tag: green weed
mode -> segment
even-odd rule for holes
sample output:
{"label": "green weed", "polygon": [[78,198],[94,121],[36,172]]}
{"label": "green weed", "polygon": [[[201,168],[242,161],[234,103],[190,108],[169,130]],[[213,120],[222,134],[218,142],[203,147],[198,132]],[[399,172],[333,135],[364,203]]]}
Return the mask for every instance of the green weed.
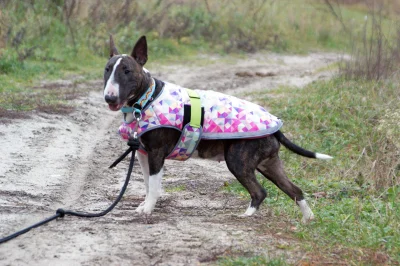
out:
{"label": "green weed", "polygon": [[281,258],[273,259],[269,259],[268,257],[262,256],[255,256],[253,257],[225,257],[219,260],[218,259],[217,265],[224,266],[256,266],[260,265],[273,266],[278,266],[289,265],[289,264],[285,262],[285,260]]}
{"label": "green weed", "polygon": [[[326,82],[317,82],[302,89],[284,88],[268,91],[268,95],[279,95],[280,97],[265,97],[258,100],[272,108],[271,112],[286,121],[282,130],[294,142],[305,148],[334,156],[333,161],[320,161],[301,158],[283,148],[279,155],[285,163],[285,169],[290,179],[303,189],[316,216],[315,220],[308,226],[303,226],[296,222],[297,231],[293,234],[299,238],[307,241],[314,252],[326,254],[339,253],[342,259],[355,262],[361,259],[366,262],[378,253],[383,253],[387,261],[400,261],[400,205],[399,194],[400,176],[399,172],[400,156],[396,141],[393,135],[399,123],[385,123],[385,131],[379,125],[384,122],[388,110],[397,110],[400,93],[394,84],[380,82],[350,81],[336,79]],[[258,178],[269,194],[266,200],[268,207],[273,209],[276,215],[288,217],[300,221],[301,213],[293,208],[294,202],[259,174]],[[237,181],[228,185],[227,190],[247,197],[247,193]],[[358,250],[354,254],[350,250]]]}
{"label": "green weed", "polygon": [[[88,91],[77,91],[74,86],[66,88],[59,88],[56,82],[52,88],[43,88],[42,81],[52,81],[62,79],[66,79],[75,83],[81,83],[88,79],[101,78],[101,71],[97,70],[103,68],[104,61],[97,57],[89,56],[81,56],[82,60],[88,59],[85,64],[81,64],[82,61],[77,60],[69,60],[58,62],[44,62],[36,60],[30,60],[19,62],[22,66],[11,70],[5,74],[0,74],[0,82],[2,85],[0,88],[0,108],[12,111],[27,111],[35,109],[39,109],[44,106],[68,105],[68,101],[77,97]],[[0,59],[0,65],[2,65],[2,59]],[[89,88],[92,90],[97,88]]]}
{"label": "green weed", "polygon": [[[108,37],[111,32],[114,36],[116,44],[120,52],[129,53],[138,37],[145,34],[149,40],[150,64],[177,61],[191,61],[194,55],[205,52],[211,52],[223,54],[234,52],[251,52],[259,50],[270,50],[278,52],[306,52],[316,49],[345,50],[348,43],[348,37],[343,30],[339,21],[329,14],[318,1],[309,1],[293,0],[289,4],[285,1],[223,1],[209,0],[204,2],[188,1],[184,4],[177,4],[172,0],[164,1],[152,0],[145,3],[125,1],[116,3],[111,11],[108,7],[108,2],[103,0],[94,2],[84,1],[80,4],[80,13],[75,6],[63,5],[63,1],[50,2],[43,0],[20,2],[7,1],[0,3],[2,10],[0,18],[2,25],[0,32],[0,47],[6,47],[0,51],[0,97],[4,99],[11,93],[16,94],[9,103],[0,102],[0,109],[29,110],[37,108],[37,103],[23,101],[39,91],[33,92],[31,88],[37,86],[39,80],[49,80],[81,75],[89,77],[101,77],[103,65],[108,56]],[[355,30],[363,28],[364,11],[348,8],[343,10],[343,20],[351,24]],[[89,14],[83,10],[92,10]],[[91,8],[95,4],[98,8]]]}
{"label": "green weed", "polygon": [[179,192],[184,191],[186,190],[186,186],[184,185],[180,185],[172,187],[167,187],[166,186],[165,191],[170,193],[175,192]]}

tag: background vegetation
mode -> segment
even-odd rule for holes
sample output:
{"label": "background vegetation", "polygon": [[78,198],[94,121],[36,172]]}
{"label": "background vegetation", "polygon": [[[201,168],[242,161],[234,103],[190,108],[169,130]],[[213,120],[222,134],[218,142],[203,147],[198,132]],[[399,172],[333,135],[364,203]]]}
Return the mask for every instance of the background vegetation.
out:
{"label": "background vegetation", "polygon": [[[70,87],[48,90],[38,85],[44,80],[61,79],[66,76],[78,83],[85,79],[101,79],[101,70],[108,55],[108,35],[112,32],[121,51],[130,51],[134,40],[144,34],[151,40],[150,52],[153,62],[190,61],[197,53],[218,53],[222,55],[236,53],[250,53],[263,50],[284,53],[305,53],[317,50],[345,53],[349,58],[339,63],[339,76],[330,81],[314,83],[301,90],[283,87],[266,93],[263,99],[276,115],[286,118],[285,132],[294,132],[293,141],[312,150],[323,150],[336,157],[330,164],[300,159],[282,152],[288,173],[309,194],[317,219],[309,226],[297,224],[298,210],[291,207],[293,203],[270,183],[260,180],[270,193],[266,203],[288,224],[287,236],[303,239],[305,248],[323,260],[330,254],[337,254],[339,263],[358,264],[388,264],[400,262],[400,141],[400,92],[398,85],[400,54],[400,29],[397,18],[400,12],[400,1],[348,0],[292,0],[288,1],[266,0],[243,1],[237,0],[158,0],[138,1],[122,0],[110,2],[105,0],[38,0],[22,1],[0,0],[0,116],[32,110],[72,111],[67,101],[82,94]],[[224,265],[266,264],[275,265],[285,264],[284,259],[253,258],[226,258],[220,262]],[[246,197],[242,187],[234,181],[224,189]],[[269,224],[271,230],[282,230]]]}

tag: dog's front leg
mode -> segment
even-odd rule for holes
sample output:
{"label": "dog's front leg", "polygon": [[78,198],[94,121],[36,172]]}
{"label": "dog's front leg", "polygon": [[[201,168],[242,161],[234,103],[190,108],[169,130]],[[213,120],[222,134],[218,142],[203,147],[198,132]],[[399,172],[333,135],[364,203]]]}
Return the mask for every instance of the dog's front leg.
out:
{"label": "dog's front leg", "polygon": [[[155,151],[149,151],[147,156],[148,168],[145,167],[146,160],[143,160],[143,168],[148,169],[148,179],[146,189],[146,198],[144,204],[137,208],[137,212],[146,214],[147,215],[151,214],[155,206],[157,201],[161,194],[162,188],[161,184],[163,173],[164,157],[162,151],[157,150]],[[145,170],[143,173],[145,174]]]}
{"label": "dog's front leg", "polygon": [[149,193],[149,169],[148,156],[139,152],[138,151],[137,156],[138,160],[141,167],[142,173],[143,173],[144,181],[146,189],[146,197],[145,201],[141,202],[139,206],[137,207],[136,212],[141,213],[143,212],[144,205],[146,201],[147,197]]}

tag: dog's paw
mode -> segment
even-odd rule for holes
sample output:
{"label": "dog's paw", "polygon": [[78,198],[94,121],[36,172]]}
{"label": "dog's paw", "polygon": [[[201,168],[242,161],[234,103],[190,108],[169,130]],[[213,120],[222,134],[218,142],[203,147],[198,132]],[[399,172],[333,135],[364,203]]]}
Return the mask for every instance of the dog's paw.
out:
{"label": "dog's paw", "polygon": [[146,215],[151,215],[152,212],[155,206],[153,204],[149,204],[147,203],[143,205],[143,211],[142,213]]}
{"label": "dog's paw", "polygon": [[239,216],[239,217],[244,218],[252,216],[257,210],[257,208],[250,206],[249,206],[244,214],[240,215]]}
{"label": "dog's paw", "polygon": [[151,203],[144,201],[146,202],[143,202],[137,207],[135,211],[139,214],[150,215],[151,215],[152,212],[155,206],[154,205],[156,204],[151,204]]}
{"label": "dog's paw", "polygon": [[313,220],[314,220],[314,215],[311,211],[311,214],[308,216],[307,217],[305,216],[302,217],[301,221],[303,224],[307,224]]}
{"label": "dog's paw", "polygon": [[301,211],[303,215],[303,217],[301,221],[303,224],[307,224],[309,222],[314,219],[314,215],[312,211],[308,205],[305,199],[302,200],[298,201],[297,203],[300,208]]}
{"label": "dog's paw", "polygon": [[145,201],[143,201],[143,203],[142,201],[136,209],[135,212],[136,212],[140,214],[142,214],[144,209]]}

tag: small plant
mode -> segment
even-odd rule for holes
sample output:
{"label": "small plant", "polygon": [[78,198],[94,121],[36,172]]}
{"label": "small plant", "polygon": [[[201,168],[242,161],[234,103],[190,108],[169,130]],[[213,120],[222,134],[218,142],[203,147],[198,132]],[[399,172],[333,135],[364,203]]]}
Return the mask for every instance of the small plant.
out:
{"label": "small plant", "polygon": [[19,60],[17,60],[17,57],[12,55],[2,55],[0,58],[0,72],[6,74],[11,73],[14,71],[21,69],[23,69],[24,65],[22,64],[24,63]]}
{"label": "small plant", "polygon": [[184,191],[186,190],[186,186],[184,185],[180,185],[172,187],[167,187],[166,186],[165,191],[170,193],[175,192],[179,192]]}

